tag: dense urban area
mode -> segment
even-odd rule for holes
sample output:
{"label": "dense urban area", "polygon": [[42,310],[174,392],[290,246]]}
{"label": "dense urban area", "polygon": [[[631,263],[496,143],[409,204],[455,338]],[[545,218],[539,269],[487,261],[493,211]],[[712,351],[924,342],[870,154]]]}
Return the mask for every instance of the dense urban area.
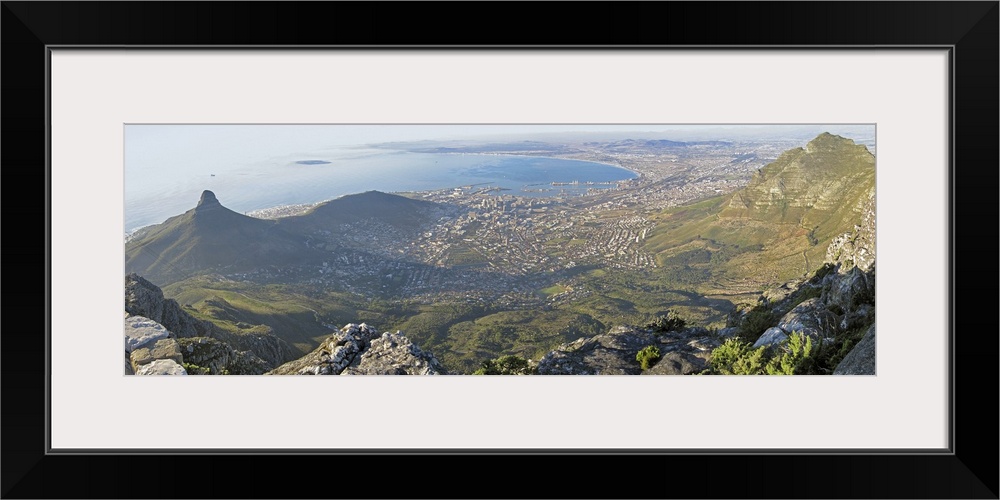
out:
{"label": "dense urban area", "polygon": [[[665,208],[678,206],[698,199],[729,193],[745,185],[754,172],[797,143],[786,141],[693,144],[678,148],[627,140],[623,143],[581,145],[568,152],[504,150],[503,154],[548,155],[612,164],[639,174],[636,178],[561,195],[561,183],[528,189],[545,190],[547,196],[517,196],[485,186],[468,186],[404,195],[437,203],[440,208],[432,225],[412,235],[388,224],[363,219],[335,235],[317,233],[314,245],[338,249],[337,255],[316,269],[292,268],[231,276],[236,279],[307,281],[370,296],[404,297],[424,303],[457,298],[472,302],[499,302],[502,306],[526,305],[570,300],[590,292],[573,287],[575,271],[583,266],[608,270],[640,270],[656,268],[656,261],[641,245],[653,225],[647,216]],[[302,213],[314,205],[303,205],[262,210],[249,214],[261,218],[278,218]],[[485,149],[471,148],[458,154],[497,154]],[[359,252],[343,252],[345,246]]]}

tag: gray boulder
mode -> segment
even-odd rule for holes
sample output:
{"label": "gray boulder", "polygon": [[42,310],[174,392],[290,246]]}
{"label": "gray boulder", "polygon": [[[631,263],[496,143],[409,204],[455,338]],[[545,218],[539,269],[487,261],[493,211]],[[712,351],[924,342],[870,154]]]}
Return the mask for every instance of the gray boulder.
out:
{"label": "gray boulder", "polygon": [[125,352],[130,353],[137,349],[156,342],[157,340],[164,339],[171,337],[171,332],[167,330],[164,326],[155,321],[143,316],[130,316],[124,319],[124,330]]}
{"label": "gray boulder", "polygon": [[777,327],[772,327],[765,331],[752,346],[755,349],[763,346],[767,346],[779,344],[785,341],[789,338],[785,331]]}
{"label": "gray boulder", "polygon": [[539,362],[538,373],[544,375],[636,375],[642,372],[641,366],[635,358],[638,352],[646,346],[660,344],[659,339],[648,331],[627,327],[617,327],[608,333],[581,339],[561,346],[545,355]]}
{"label": "gray boulder", "polygon": [[133,368],[137,373],[141,367],[154,361],[168,359],[180,364],[184,364],[184,360],[177,342],[174,338],[158,339],[155,343],[146,345],[132,351],[130,355],[130,360]]}
{"label": "gray boulder", "polygon": [[798,331],[817,340],[827,337],[833,337],[838,331],[838,319],[836,315],[828,310],[819,298],[813,298],[802,302],[782,317],[777,326],[787,334]]}
{"label": "gray boulder", "polygon": [[833,372],[834,375],[876,375],[876,325],[872,324],[861,340],[857,343],[838,365]]}
{"label": "gray boulder", "polygon": [[142,366],[136,371],[136,375],[187,375],[187,373],[183,366],[170,359],[158,359]]}
{"label": "gray boulder", "polygon": [[686,375],[694,373],[699,373],[708,368],[709,365],[708,360],[711,354],[704,354],[700,355],[691,353],[679,352],[671,352],[666,354],[653,366],[648,370],[641,373],[644,375]]}
{"label": "gray boulder", "polygon": [[874,270],[867,272],[862,271],[859,267],[853,267],[842,274],[838,273],[830,283],[829,289],[824,295],[823,299],[829,305],[834,305],[846,312],[857,310],[861,305],[875,305],[875,275]]}

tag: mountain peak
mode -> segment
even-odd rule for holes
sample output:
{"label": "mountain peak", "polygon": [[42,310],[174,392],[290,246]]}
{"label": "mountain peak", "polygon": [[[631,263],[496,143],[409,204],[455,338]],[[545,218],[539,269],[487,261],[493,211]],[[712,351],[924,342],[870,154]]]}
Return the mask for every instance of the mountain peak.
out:
{"label": "mountain peak", "polygon": [[196,208],[196,209],[217,207],[221,205],[213,192],[209,190],[205,190],[201,195],[200,199]]}
{"label": "mountain peak", "polygon": [[812,153],[822,151],[830,151],[840,148],[856,146],[856,144],[853,140],[829,133],[830,132],[824,132],[808,143],[805,149],[807,153]]}

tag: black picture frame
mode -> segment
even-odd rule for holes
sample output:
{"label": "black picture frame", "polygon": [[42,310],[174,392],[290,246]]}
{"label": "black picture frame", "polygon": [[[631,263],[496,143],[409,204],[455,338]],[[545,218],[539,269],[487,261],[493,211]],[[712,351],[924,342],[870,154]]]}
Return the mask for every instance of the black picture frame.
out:
{"label": "black picture frame", "polygon": [[[997,327],[991,311],[997,302],[996,270],[998,158],[998,28],[999,2],[733,2],[553,3],[547,11],[535,4],[505,3],[141,2],[3,2],[0,14],[2,37],[2,164],[7,175],[5,261],[32,276],[30,280],[8,274],[8,289],[20,292],[5,295],[6,334],[2,336],[2,494],[4,498],[63,497],[145,498],[226,497],[543,497],[882,498],[998,498],[997,391]],[[367,454],[347,456],[252,454],[49,454],[45,431],[48,405],[46,397],[49,261],[47,134],[47,47],[159,46],[163,47],[340,46],[414,46],[515,47],[567,46],[695,47],[951,47],[952,75],[951,262],[952,358],[952,445],[949,453],[920,454],[686,454],[682,455],[474,453]],[[333,473],[346,467],[359,479],[350,484],[333,486]],[[297,478],[245,479],[258,473],[270,474],[294,468]],[[389,469],[392,479],[367,482],[365,476]],[[472,492],[455,487],[457,477],[483,488]],[[580,471],[580,478],[567,478],[558,471],[566,466]],[[127,471],[160,471],[165,481]],[[524,483],[530,476],[545,485],[539,490]],[[169,433],[170,419],[162,419],[156,428]],[[971,306],[984,299],[986,311]]]}

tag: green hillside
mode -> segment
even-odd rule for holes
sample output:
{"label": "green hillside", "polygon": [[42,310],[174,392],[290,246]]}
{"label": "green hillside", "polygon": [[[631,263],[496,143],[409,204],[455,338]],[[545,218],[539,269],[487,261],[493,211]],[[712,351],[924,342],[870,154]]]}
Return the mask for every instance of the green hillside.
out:
{"label": "green hillside", "polygon": [[802,148],[791,149],[757,172],[746,187],[730,195],[711,198],[691,205],[664,210],[655,217],[657,224],[645,242],[644,250],[656,255],[657,263],[681,282],[707,294],[749,292],[805,274],[815,269],[823,260],[827,246],[833,238],[853,228],[864,200],[875,185],[875,159],[866,148],[848,139],[824,133]]}

